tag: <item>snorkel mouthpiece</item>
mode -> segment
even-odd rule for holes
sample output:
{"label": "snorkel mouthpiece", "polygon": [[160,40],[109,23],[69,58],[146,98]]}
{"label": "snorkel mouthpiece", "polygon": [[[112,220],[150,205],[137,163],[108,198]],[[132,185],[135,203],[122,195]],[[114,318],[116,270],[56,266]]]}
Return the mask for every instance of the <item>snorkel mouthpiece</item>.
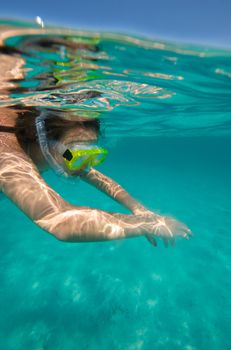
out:
{"label": "snorkel mouthpiece", "polygon": [[108,153],[109,152],[105,149],[97,147],[93,147],[95,148],[87,149],[83,149],[73,150],[67,149],[63,154],[64,161],[67,168],[71,171],[78,171],[85,168],[89,167],[93,167],[98,165],[102,163],[105,159]]}

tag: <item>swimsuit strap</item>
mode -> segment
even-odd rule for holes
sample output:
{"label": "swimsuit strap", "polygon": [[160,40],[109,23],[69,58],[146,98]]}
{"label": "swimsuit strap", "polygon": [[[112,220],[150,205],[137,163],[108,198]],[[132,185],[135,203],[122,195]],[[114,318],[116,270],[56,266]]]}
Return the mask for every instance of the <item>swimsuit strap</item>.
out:
{"label": "swimsuit strap", "polygon": [[17,132],[16,131],[16,128],[14,127],[0,125],[0,132],[13,133]]}

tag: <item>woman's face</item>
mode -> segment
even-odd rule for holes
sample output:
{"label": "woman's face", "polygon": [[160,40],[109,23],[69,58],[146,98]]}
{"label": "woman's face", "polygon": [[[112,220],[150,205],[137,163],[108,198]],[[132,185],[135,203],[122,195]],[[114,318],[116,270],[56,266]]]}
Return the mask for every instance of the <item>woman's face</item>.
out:
{"label": "woman's face", "polygon": [[[95,129],[78,125],[76,128],[74,127],[68,129],[63,132],[63,134],[59,141],[54,143],[53,154],[53,155],[56,160],[62,167],[66,168],[63,156],[64,152],[68,149],[74,149],[77,144],[83,144],[87,146],[94,144],[97,142],[97,133]],[[78,170],[77,172],[76,170],[73,174],[78,175]],[[72,174],[70,170],[70,175]],[[80,174],[82,172],[80,171],[79,171]]]}
{"label": "woman's face", "polygon": [[95,128],[87,128],[81,125],[80,127],[78,124],[78,127],[74,128],[73,127],[66,130],[61,137],[59,142],[66,146],[70,145],[70,144],[83,142],[90,143],[97,142],[97,132],[93,129]]}

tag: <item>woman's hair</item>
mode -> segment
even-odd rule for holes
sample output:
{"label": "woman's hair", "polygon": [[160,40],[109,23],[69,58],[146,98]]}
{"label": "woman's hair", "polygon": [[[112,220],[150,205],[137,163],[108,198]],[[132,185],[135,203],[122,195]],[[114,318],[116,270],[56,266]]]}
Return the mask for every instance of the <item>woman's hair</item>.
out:
{"label": "woman's hair", "polygon": [[[74,120],[71,120],[69,114],[68,117],[70,119],[65,119],[65,113],[67,116],[67,112],[63,112],[53,110],[51,111],[46,111],[47,116],[45,120],[45,125],[47,136],[51,140],[55,141],[59,141],[65,131],[75,128],[81,127],[92,129],[98,137],[100,133],[100,123],[99,119],[93,118],[85,119],[74,116]],[[22,148],[26,151],[28,144],[32,144],[38,142],[38,137],[36,129],[36,119],[41,115],[41,111],[40,111],[32,107],[22,109],[24,108],[17,108],[18,117],[16,122],[15,129],[16,136]]]}
{"label": "woman's hair", "polygon": [[100,132],[100,124],[99,119],[93,118],[84,120],[83,118],[79,120],[75,118],[75,120],[69,120],[64,118],[66,117],[55,116],[57,117],[49,117],[45,120],[45,124],[47,133],[47,136],[51,139],[55,141],[58,141],[62,136],[65,130],[69,130],[75,128],[82,127],[93,130],[98,136]]}

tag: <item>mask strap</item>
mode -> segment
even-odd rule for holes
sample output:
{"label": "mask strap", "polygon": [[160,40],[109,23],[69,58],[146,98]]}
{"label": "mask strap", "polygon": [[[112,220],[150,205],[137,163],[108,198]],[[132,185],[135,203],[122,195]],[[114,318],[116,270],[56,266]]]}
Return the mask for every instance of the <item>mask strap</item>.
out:
{"label": "mask strap", "polygon": [[47,113],[43,112],[42,112],[40,116],[36,118],[36,123],[35,121],[39,145],[40,143],[40,148],[44,157],[47,161],[50,166],[59,174],[62,175],[66,175],[65,171],[63,169],[54,158],[50,152],[48,143],[45,125],[45,120],[47,117]]}

